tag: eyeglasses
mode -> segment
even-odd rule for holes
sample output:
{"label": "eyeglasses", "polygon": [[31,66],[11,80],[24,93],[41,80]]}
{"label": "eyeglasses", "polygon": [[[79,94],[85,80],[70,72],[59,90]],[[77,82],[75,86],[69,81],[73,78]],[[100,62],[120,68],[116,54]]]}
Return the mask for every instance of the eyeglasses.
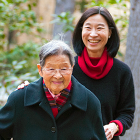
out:
{"label": "eyeglasses", "polygon": [[46,68],[41,69],[47,73],[45,74],[47,74],[52,76],[56,74],[57,70],[58,70],[61,75],[67,75],[71,73],[72,69],[73,68],[66,68],[60,69]]}

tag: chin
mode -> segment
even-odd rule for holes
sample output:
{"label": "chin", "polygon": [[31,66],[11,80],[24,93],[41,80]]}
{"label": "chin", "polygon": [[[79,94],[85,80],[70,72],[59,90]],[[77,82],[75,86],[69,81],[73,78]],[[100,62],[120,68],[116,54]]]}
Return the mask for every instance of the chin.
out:
{"label": "chin", "polygon": [[53,91],[58,92],[62,91],[64,88],[58,87],[57,88],[53,88]]}

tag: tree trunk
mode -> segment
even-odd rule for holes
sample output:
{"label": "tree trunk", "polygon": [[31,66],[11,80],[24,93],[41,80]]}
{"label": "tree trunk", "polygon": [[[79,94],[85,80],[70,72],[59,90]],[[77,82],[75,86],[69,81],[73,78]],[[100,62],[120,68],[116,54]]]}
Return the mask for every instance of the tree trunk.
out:
{"label": "tree trunk", "polygon": [[122,140],[140,140],[140,0],[130,0],[131,4],[130,14],[129,25],[127,40],[127,46],[125,59],[125,63],[129,65],[132,71],[133,76],[134,80],[135,89],[136,105],[136,109],[134,121],[132,128],[129,130],[127,132],[121,139]]}
{"label": "tree trunk", "polygon": [[[56,3],[55,14],[61,14],[59,13],[70,11],[72,13],[74,12],[75,4],[75,0],[56,0]],[[63,33],[63,24],[58,25],[56,22],[54,25],[53,34],[54,39],[56,37],[61,37],[58,35]],[[68,32],[64,34],[64,41],[68,43],[69,45],[71,42],[71,35],[72,35],[71,31],[68,31]]]}

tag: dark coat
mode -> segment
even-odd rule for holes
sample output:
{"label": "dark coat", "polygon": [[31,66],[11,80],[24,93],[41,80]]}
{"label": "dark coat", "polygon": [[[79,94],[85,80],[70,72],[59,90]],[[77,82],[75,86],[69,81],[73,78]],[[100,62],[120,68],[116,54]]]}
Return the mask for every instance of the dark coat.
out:
{"label": "dark coat", "polygon": [[0,111],[0,135],[5,139],[13,137],[16,140],[106,140],[101,117],[101,108],[100,103],[93,93],[92,93],[82,85],[72,76],[72,84],[71,97],[67,102],[62,108],[58,114],[56,118],[54,118],[48,101],[45,95],[42,84],[42,77],[37,81],[30,84],[23,89],[18,90],[11,93],[6,104]]}

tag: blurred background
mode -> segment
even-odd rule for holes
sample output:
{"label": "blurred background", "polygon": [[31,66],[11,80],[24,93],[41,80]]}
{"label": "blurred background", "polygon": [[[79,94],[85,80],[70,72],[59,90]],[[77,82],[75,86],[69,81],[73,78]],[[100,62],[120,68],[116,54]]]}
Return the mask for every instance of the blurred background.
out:
{"label": "blurred background", "polygon": [[[0,104],[2,107],[5,103],[10,93],[16,89],[19,84],[26,80],[30,82],[37,80],[39,76],[36,65],[39,59],[38,55],[40,50],[40,47],[47,42],[52,39],[62,39],[69,44],[72,49],[71,41],[71,37],[75,26],[81,15],[87,8],[94,6],[101,6],[105,7],[109,10],[112,15],[119,30],[121,41],[120,49],[116,57],[121,60],[126,62],[130,67],[134,76],[136,86],[137,104],[140,99],[140,81],[140,71],[139,69],[140,65],[139,61],[140,55],[140,45],[135,45],[133,41],[139,42],[140,39],[134,36],[138,36],[140,30],[138,26],[129,23],[129,20],[132,23],[139,19],[140,23],[139,16],[140,11],[137,10],[140,3],[138,0],[0,0]],[[140,140],[140,132],[136,132],[138,137],[133,136],[125,138],[125,140],[133,139],[136,140]],[[140,109],[138,109],[139,114],[137,119],[140,123]],[[133,61],[138,62],[134,65],[130,65]],[[137,131],[140,124],[137,122],[139,125],[133,130]],[[131,35],[136,39],[131,40]],[[135,28],[135,32],[133,32],[133,28]],[[131,49],[135,46],[135,50]],[[136,58],[133,58],[133,53]],[[127,56],[125,55],[127,52]]]}
{"label": "blurred background", "polygon": [[0,5],[0,82],[0,100],[6,100],[8,95],[14,90],[16,89],[19,84],[26,80],[31,82],[39,78],[39,76],[36,65],[38,62],[38,56],[41,46],[48,41],[52,39],[62,39],[71,46],[71,38],[75,25],[79,19],[82,13],[88,8],[97,5],[106,7],[111,13],[119,29],[121,37],[121,45],[120,50],[118,54],[119,59],[124,60],[124,57],[126,45],[126,39],[128,24],[129,15],[130,7],[130,2],[127,0],[120,1],[122,0],[1,0]]}

